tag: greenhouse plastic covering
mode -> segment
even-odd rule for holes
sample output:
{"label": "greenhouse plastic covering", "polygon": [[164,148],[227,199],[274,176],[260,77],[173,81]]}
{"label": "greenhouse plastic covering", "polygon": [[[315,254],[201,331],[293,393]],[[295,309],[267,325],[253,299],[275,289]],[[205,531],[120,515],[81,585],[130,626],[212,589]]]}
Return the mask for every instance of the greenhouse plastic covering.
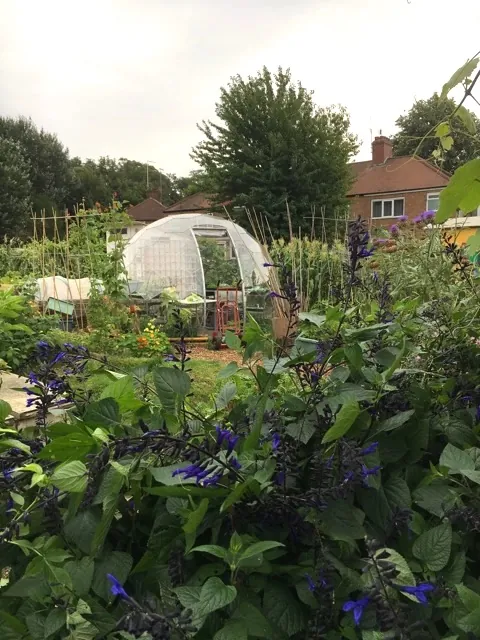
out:
{"label": "greenhouse plastic covering", "polygon": [[204,274],[197,236],[229,238],[238,261],[243,291],[268,280],[268,269],[264,267],[265,258],[262,247],[256,240],[241,227],[229,220],[204,214],[178,214],[163,218],[150,224],[138,232],[128,243],[125,250],[125,260],[129,281],[135,284],[137,291],[146,297],[154,297],[167,287],[174,287],[180,298],[185,298],[194,292],[206,299]]}

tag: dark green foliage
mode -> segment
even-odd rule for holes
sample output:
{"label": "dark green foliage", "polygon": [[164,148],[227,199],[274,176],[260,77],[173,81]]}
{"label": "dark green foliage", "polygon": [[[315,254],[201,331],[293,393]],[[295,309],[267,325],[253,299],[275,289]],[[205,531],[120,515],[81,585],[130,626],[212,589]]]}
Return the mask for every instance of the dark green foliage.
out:
{"label": "dark green foliage", "polygon": [[[395,156],[411,155],[415,154],[427,160],[435,161],[435,151],[438,146],[438,139],[436,129],[440,123],[447,121],[454,112],[456,107],[455,100],[434,93],[432,97],[426,100],[419,100],[415,102],[407,114],[399,116],[396,123],[399,130],[393,138],[393,150]],[[444,152],[442,167],[445,171],[453,173],[459,166],[472,159],[477,158],[480,152],[480,120],[473,112],[469,112],[474,128],[473,132],[468,130],[463,120],[456,116],[451,123],[451,134],[455,144],[449,149]]]}
{"label": "dark green foliage", "polygon": [[198,243],[202,259],[205,279],[205,285],[207,289],[213,289],[219,286],[234,286],[241,280],[237,259],[233,258],[226,254],[226,248],[218,244],[217,240],[206,238],[197,238]]}
{"label": "dark green foliage", "polygon": [[[205,120],[199,127],[205,138],[193,151],[192,156],[207,174],[218,202],[232,202],[233,206],[253,208],[265,216],[275,237],[288,236],[287,201],[291,212],[293,232],[297,234],[299,227],[310,232],[313,207],[319,217],[322,208],[327,219],[340,215],[346,202],[345,197],[351,178],[347,164],[357,148],[356,139],[349,132],[349,119],[345,109],[319,108],[314,104],[312,94],[299,84],[293,84],[289,71],[278,70],[274,75],[265,68],[255,76],[245,80],[238,76],[233,77],[227,88],[223,88],[215,110],[220,124]],[[241,208],[234,214],[237,221],[248,228],[251,224]]]}
{"label": "dark green foliage", "polygon": [[29,177],[31,184],[31,197],[33,210],[38,211],[45,209],[50,212],[54,208],[62,209],[66,205],[71,175],[71,169],[68,151],[54,134],[48,133],[42,129],[38,129],[31,119],[21,117],[17,119],[0,117],[0,137],[5,137],[18,143],[29,168]]}
{"label": "dark green foliage", "polygon": [[0,132],[0,236],[23,234],[28,222],[31,204],[30,166],[24,155],[21,145],[13,139],[2,137]]}

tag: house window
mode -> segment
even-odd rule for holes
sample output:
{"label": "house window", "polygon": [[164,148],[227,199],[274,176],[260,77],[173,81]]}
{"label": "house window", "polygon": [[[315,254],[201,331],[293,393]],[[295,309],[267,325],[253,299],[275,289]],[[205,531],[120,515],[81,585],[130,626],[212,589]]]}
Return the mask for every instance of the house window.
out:
{"label": "house window", "polygon": [[404,213],[404,198],[396,198],[398,199],[378,200],[372,200],[372,218],[389,218],[402,216]]}
{"label": "house window", "polygon": [[437,211],[439,207],[439,200],[440,194],[438,193],[431,193],[427,194],[426,206],[426,210],[429,211]]}

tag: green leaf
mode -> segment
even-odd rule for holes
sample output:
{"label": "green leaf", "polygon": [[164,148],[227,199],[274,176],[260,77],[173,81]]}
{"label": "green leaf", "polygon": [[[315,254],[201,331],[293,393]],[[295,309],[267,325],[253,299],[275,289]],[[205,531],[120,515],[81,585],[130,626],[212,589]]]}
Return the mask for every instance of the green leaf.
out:
{"label": "green leaf", "polygon": [[225,342],[229,349],[231,349],[237,351],[241,349],[242,345],[241,338],[240,340],[239,336],[234,333],[230,331],[226,331],[225,336]]}
{"label": "green leaf", "polygon": [[11,415],[12,410],[10,404],[3,400],[0,400],[0,423],[3,423],[9,415]]}
{"label": "green leaf", "polygon": [[442,190],[440,194],[440,204],[435,219],[436,224],[441,224],[454,215],[458,209],[467,212],[476,209],[480,204],[480,158],[476,158],[466,163],[458,168],[450,179],[447,187]]}
{"label": "green leaf", "polygon": [[396,507],[402,509],[411,507],[411,497],[409,488],[404,479],[398,476],[391,476],[383,485],[383,489],[388,502],[392,510]]}
{"label": "green leaf", "polygon": [[100,399],[113,398],[117,403],[121,412],[134,411],[143,406],[143,402],[136,397],[132,378],[129,376],[123,376],[123,377],[113,382],[105,387],[100,396]]}
{"label": "green leaf", "polygon": [[213,577],[208,579],[201,589],[200,598],[198,603],[195,608],[195,614],[201,617],[225,607],[234,601],[237,595],[237,589],[233,586],[225,585],[221,579],[217,577]]}
{"label": "green leaf", "polygon": [[395,372],[399,367],[407,351],[407,346],[406,337],[404,334],[402,341],[402,345],[398,352],[398,353],[395,359],[388,369],[381,374],[384,382],[388,382]]}
{"label": "green leaf", "polygon": [[106,427],[110,429],[121,424],[120,412],[118,403],[113,398],[105,398],[88,405],[84,418],[84,422],[90,426],[94,427],[101,426]]}
{"label": "green leaf", "polygon": [[[102,501],[103,509],[101,519],[94,535],[91,546],[91,553],[94,557],[99,552],[103,545],[108,534],[117,509],[118,498],[125,480],[123,475],[111,467],[108,471],[102,482],[99,492],[100,496],[106,494]],[[104,488],[102,493],[102,485],[106,484],[108,488]]]}
{"label": "green leaf", "polygon": [[297,413],[304,412],[308,408],[306,404],[302,399],[295,395],[290,394],[286,393],[283,398],[283,404],[284,408],[291,412]]}
{"label": "green leaf", "polygon": [[183,529],[186,534],[195,534],[198,528],[201,524],[206,514],[208,509],[209,501],[206,497],[200,501],[200,503],[194,511],[190,512],[186,523],[184,524]]}
{"label": "green leaf", "polygon": [[344,436],[352,426],[361,411],[358,402],[352,402],[342,406],[341,410],[336,414],[335,422],[325,434],[322,440],[322,444],[328,443],[336,440]]}
{"label": "green leaf", "polygon": [[235,397],[237,394],[237,387],[235,381],[228,381],[222,388],[217,396],[215,400],[215,407],[217,411],[226,408]]}
{"label": "green leaf", "polygon": [[451,90],[468,78],[475,70],[479,62],[479,58],[472,58],[459,68],[455,72],[451,77],[448,82],[443,85],[442,91],[440,97],[445,98]]}
{"label": "green leaf", "polygon": [[265,552],[271,549],[279,547],[283,547],[286,546],[282,543],[274,541],[265,541],[261,542],[258,542],[251,545],[240,554],[240,560],[245,560],[249,558]]}
{"label": "green leaf", "polygon": [[5,449],[15,448],[20,450],[28,454],[32,454],[29,446],[18,440],[10,438],[0,439],[0,449]]}
{"label": "green leaf", "polygon": [[326,510],[322,513],[322,528],[326,535],[334,539],[343,540],[359,539],[365,537],[365,530],[363,526],[364,517],[364,513],[360,510],[348,504],[344,501],[338,501],[330,504]]}
{"label": "green leaf", "polygon": [[470,111],[462,105],[457,107],[455,115],[461,120],[467,130],[472,134],[476,134],[476,125],[474,120]]}
{"label": "green leaf", "polygon": [[452,540],[452,530],[449,523],[445,523],[431,529],[420,535],[414,543],[412,549],[414,556],[425,564],[431,571],[439,571],[447,565],[450,557]]}
{"label": "green leaf", "polygon": [[408,421],[412,417],[415,412],[414,410],[409,410],[405,411],[399,412],[383,421],[379,423],[375,431],[375,434],[391,431],[400,427]]}
{"label": "green leaf", "polygon": [[360,344],[356,343],[351,345],[344,347],[345,356],[354,369],[358,370],[362,368],[363,364],[363,354]]}
{"label": "green leaf", "polygon": [[208,545],[203,545],[193,548],[190,552],[203,552],[225,560],[228,553],[226,549],[220,546],[207,544]]}
{"label": "green leaf", "polygon": [[59,490],[71,493],[80,493],[84,491],[87,485],[88,474],[86,466],[81,461],[74,461],[65,463],[58,467],[51,478],[51,484],[58,488]]}
{"label": "green leaf", "polygon": [[46,639],[51,636],[57,633],[66,623],[66,610],[59,608],[54,608],[48,614],[45,622],[44,631],[44,638]]}
{"label": "green leaf", "polygon": [[429,485],[423,486],[416,489],[413,494],[414,500],[418,505],[430,513],[440,518],[444,517],[446,512],[454,506],[458,497],[451,487],[449,483],[441,481],[436,481]]}
{"label": "green leaf", "polygon": [[228,493],[228,496],[221,506],[220,511],[222,513],[228,509],[231,506],[241,499],[246,492],[254,487],[258,487],[258,483],[253,476],[249,476],[245,482],[241,482],[237,483],[233,490]]}
{"label": "green leaf", "polygon": [[465,572],[466,564],[466,556],[465,551],[457,551],[447,566],[442,572],[442,576],[448,586],[452,586],[459,585],[462,581]]}
{"label": "green leaf", "polygon": [[213,640],[248,640],[247,632],[245,626],[242,622],[233,621],[229,621],[226,625],[215,634]]}
{"label": "green leaf", "polygon": [[87,434],[75,432],[69,435],[57,438],[47,445],[37,454],[37,458],[42,459],[49,459],[58,461],[77,460],[83,459],[96,445],[95,440]]}
{"label": "green leaf", "polygon": [[82,558],[81,560],[75,561],[67,562],[64,567],[69,574],[72,582],[74,592],[79,596],[86,595],[91,587],[94,571],[94,563],[93,558],[87,556]]}
{"label": "green leaf", "polygon": [[[415,579],[413,573],[404,557],[395,550],[388,548],[376,550],[375,557],[387,555],[384,559],[393,563],[398,573],[397,577],[395,579],[396,583],[402,586],[411,586],[415,584]],[[413,601],[418,602],[418,599],[413,594],[403,594]],[[373,582],[375,582],[377,576],[373,576]]]}
{"label": "green leaf", "polygon": [[298,314],[300,321],[307,321],[311,323],[320,328],[325,323],[326,317],[325,315],[319,315],[314,313],[306,312],[301,312]]}
{"label": "green leaf", "polygon": [[468,454],[468,453],[450,444],[447,444],[440,457],[439,464],[442,467],[447,467],[452,474],[458,473],[462,474],[464,470],[475,470],[475,465],[474,461]]}
{"label": "green leaf", "polygon": [[98,514],[92,510],[83,510],[66,522],[65,527],[65,534],[69,542],[73,542],[84,554],[89,555],[92,541],[100,519]]}
{"label": "green leaf", "polygon": [[302,443],[307,444],[312,437],[316,432],[317,428],[316,423],[316,419],[309,419],[310,415],[306,415],[298,422],[294,422],[288,425],[286,429],[287,434],[296,439],[301,441]]}
{"label": "green leaf", "polygon": [[288,587],[278,584],[269,583],[265,589],[264,594],[263,609],[266,616],[273,626],[278,628],[290,637],[298,633],[304,629],[306,625],[306,618],[303,607]]}
{"label": "green leaf", "polygon": [[230,362],[228,365],[220,370],[217,375],[217,379],[225,379],[230,377],[235,374],[238,370],[239,368],[237,363],[235,362]]}
{"label": "green leaf", "polygon": [[189,478],[183,479],[182,474],[172,475],[178,468],[185,468],[191,465],[184,463],[177,463],[177,464],[164,467],[149,467],[149,471],[155,480],[160,483],[168,486],[196,484],[196,478]]}
{"label": "green leaf", "polygon": [[178,369],[169,367],[156,367],[153,371],[153,379],[157,395],[163,406],[166,411],[176,414],[179,407],[179,403],[187,396],[190,391],[191,383],[190,379],[187,373]]}
{"label": "green leaf", "polygon": [[183,586],[172,589],[177,596],[180,602],[185,609],[194,609],[198,603],[200,599],[201,587],[193,586]]}
{"label": "green leaf", "polygon": [[26,624],[31,637],[34,640],[43,640],[45,636],[45,624],[46,618],[41,615],[37,613],[32,613],[25,617]]}

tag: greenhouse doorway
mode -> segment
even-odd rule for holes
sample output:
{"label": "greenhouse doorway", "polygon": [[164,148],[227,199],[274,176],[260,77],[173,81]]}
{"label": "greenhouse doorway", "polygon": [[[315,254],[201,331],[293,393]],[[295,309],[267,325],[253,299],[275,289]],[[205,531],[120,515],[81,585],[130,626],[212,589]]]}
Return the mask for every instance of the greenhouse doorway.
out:
{"label": "greenhouse doorway", "polygon": [[206,311],[204,323],[207,330],[223,333],[228,329],[236,332],[240,332],[239,319],[244,320],[245,310],[244,301],[246,293],[241,268],[232,238],[226,229],[218,228],[204,228],[198,227],[193,230],[201,259],[205,286]]}

